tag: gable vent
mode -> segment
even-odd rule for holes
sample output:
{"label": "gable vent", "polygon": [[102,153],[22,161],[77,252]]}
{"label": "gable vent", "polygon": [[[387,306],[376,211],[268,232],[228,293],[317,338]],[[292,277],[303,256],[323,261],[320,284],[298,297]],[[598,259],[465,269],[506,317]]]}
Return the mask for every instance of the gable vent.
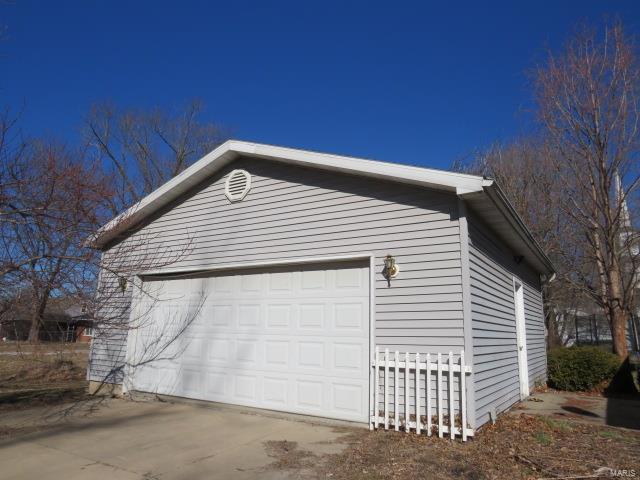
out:
{"label": "gable vent", "polygon": [[238,169],[239,170],[233,170],[227,177],[225,185],[225,196],[232,202],[240,201],[246,197],[251,187],[251,176],[247,171]]}

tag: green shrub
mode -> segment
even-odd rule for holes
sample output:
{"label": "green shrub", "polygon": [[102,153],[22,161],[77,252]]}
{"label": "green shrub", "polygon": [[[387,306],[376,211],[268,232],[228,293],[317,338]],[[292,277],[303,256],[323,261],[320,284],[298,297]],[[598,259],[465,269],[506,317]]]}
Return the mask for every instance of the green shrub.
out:
{"label": "green shrub", "polygon": [[548,382],[551,387],[562,390],[573,391],[589,391],[612,379],[620,365],[620,357],[596,347],[573,347],[550,350],[548,356]]}

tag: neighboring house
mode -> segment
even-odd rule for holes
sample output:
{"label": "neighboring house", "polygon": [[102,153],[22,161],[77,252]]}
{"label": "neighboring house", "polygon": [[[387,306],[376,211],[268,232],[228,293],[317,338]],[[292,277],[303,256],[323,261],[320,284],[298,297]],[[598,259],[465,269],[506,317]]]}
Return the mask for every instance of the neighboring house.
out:
{"label": "neighboring house", "polygon": [[[53,298],[44,314],[38,340],[48,342],[90,342],[92,335],[92,321],[84,311],[84,306],[73,299],[61,298]],[[31,312],[29,306],[25,304],[18,304],[6,313],[0,321],[0,338],[9,341],[27,341],[31,324]]]}
{"label": "neighboring house", "polygon": [[[117,389],[144,391],[366,423],[375,410],[370,401],[371,363],[375,347],[426,354],[465,352],[473,371],[467,383],[468,424],[474,429],[527,395],[536,382],[546,381],[545,331],[540,282],[553,276],[553,267],[494,181],[477,176],[229,140],[101,229],[90,242],[103,252],[103,264],[112,267],[102,272],[99,290],[106,322],[98,328],[92,346],[88,376],[94,391],[104,382]],[[387,280],[383,273],[385,256],[393,256],[400,272]]]}
{"label": "neighboring house", "polygon": [[87,312],[87,308],[85,304],[75,304],[65,310],[65,312],[69,319],[66,332],[66,341],[85,343],[90,342],[93,336],[93,321]]}

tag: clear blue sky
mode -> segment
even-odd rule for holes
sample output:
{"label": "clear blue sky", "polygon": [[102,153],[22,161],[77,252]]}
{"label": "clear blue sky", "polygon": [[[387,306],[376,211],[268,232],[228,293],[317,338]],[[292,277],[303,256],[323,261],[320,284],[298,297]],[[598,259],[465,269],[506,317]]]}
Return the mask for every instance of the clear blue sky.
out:
{"label": "clear blue sky", "polygon": [[623,1],[437,2],[342,2],[318,1],[273,2],[107,1],[39,1],[15,0],[14,4],[0,3],[0,23],[7,26],[7,37],[0,45],[0,105],[24,106],[23,127],[28,134],[59,137],[73,143],[91,103],[108,100],[124,107],[177,106],[194,97],[204,100],[206,118],[230,127],[235,138],[445,168],[455,159],[498,140],[506,140],[531,128],[531,99],[525,72],[543,58],[544,47],[558,48],[578,21],[601,21],[604,15],[618,15],[633,33],[640,27],[640,1]]}

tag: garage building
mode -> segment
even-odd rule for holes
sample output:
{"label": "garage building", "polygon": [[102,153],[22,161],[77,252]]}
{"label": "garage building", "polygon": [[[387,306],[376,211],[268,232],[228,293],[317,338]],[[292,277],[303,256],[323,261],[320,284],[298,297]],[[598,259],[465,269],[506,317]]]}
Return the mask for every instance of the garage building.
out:
{"label": "garage building", "polygon": [[541,285],[553,275],[553,268],[494,180],[477,176],[238,141],[228,141],[100,229],[90,243],[102,251],[103,268],[98,287],[99,323],[94,332],[88,375],[93,390],[106,388],[139,391],[366,423],[374,416],[372,363],[376,349],[434,355],[464,352],[471,372],[464,387],[468,426],[473,430],[530,393],[535,383],[546,380],[545,333]]}

